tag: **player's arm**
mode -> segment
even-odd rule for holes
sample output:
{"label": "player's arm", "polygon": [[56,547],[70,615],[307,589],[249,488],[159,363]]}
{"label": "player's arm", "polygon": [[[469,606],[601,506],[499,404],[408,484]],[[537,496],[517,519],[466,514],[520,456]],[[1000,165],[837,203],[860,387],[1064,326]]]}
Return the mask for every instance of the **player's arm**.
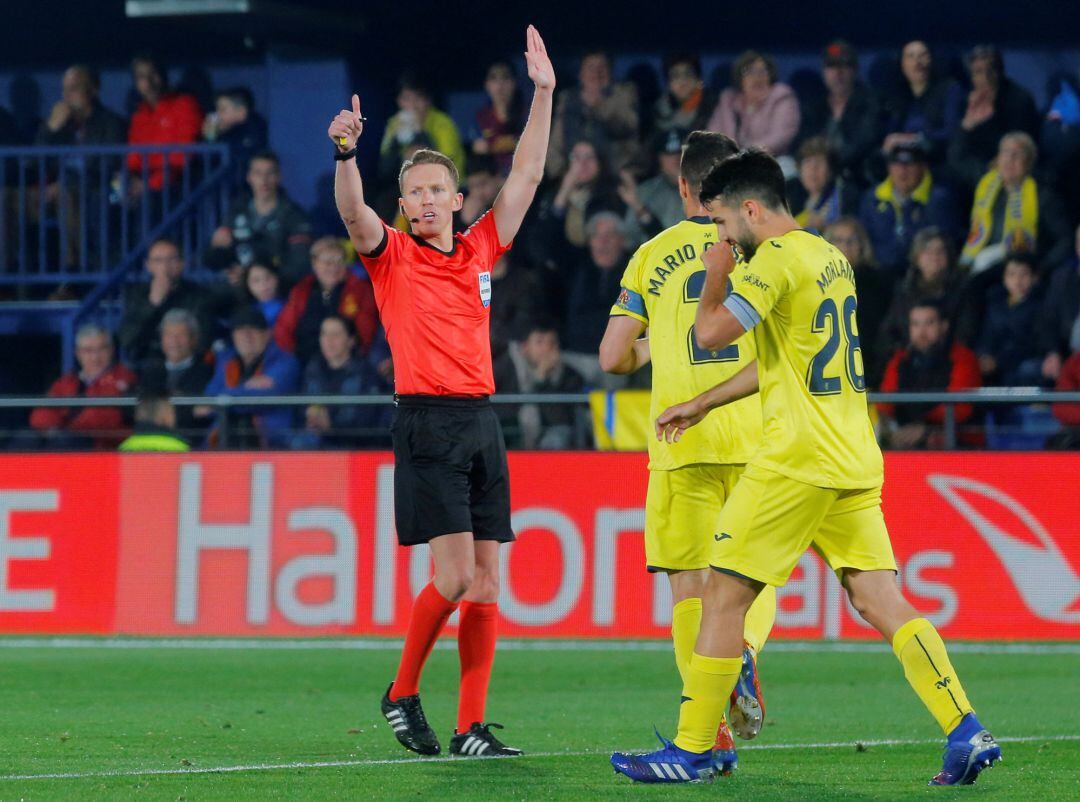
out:
{"label": "player's arm", "polygon": [[735,375],[687,402],[670,407],[660,414],[655,424],[657,439],[672,443],[680,440],[685,430],[695,425],[705,418],[710,411],[717,408],[749,396],[757,392],[759,388],[757,365],[756,360],[747,365]]}
{"label": "player's arm", "polygon": [[[359,254],[367,254],[376,250],[382,241],[384,231],[382,223],[375,211],[365,203],[363,183],[354,157],[347,160],[337,161],[335,173],[335,199],[338,211]],[[340,110],[328,127],[328,134],[341,153],[355,149],[363,128],[358,95],[354,94],[352,98],[352,110]]]}
{"label": "player's arm", "polygon": [[529,78],[533,81],[535,89],[528,119],[515,152],[511,170],[493,206],[494,218],[500,245],[507,245],[514,239],[543,179],[552,118],[552,101],[555,84],[554,71],[543,42],[536,28],[530,24],[527,30],[527,50],[525,54]]}
{"label": "player's arm", "polygon": [[729,278],[735,267],[735,258],[730,243],[722,242],[704,252],[702,260],[706,268],[706,276],[695,320],[695,333],[698,346],[704,349],[714,351],[723,349],[745,333],[746,329],[736,316],[725,305]]}
{"label": "player's arm", "polygon": [[646,326],[636,318],[612,314],[599,349],[599,359],[602,370],[614,374],[628,374],[634,372],[650,362],[650,353],[647,339],[639,339]]}

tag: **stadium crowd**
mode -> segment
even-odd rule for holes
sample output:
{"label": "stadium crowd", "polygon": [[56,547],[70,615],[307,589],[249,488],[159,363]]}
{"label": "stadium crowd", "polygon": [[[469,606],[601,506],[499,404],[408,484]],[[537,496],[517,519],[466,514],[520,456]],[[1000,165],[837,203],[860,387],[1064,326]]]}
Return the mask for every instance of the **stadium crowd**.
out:
{"label": "stadium crowd", "polygon": [[[1050,75],[1049,103],[1040,112],[1030,94],[1010,78],[1001,54],[993,45],[972,48],[957,76],[921,41],[906,42],[888,74],[870,86],[860,80],[857,52],[841,40],[822,50],[819,74],[785,83],[768,54],[748,50],[736,59],[729,74],[705,75],[695,54],[675,54],[664,59],[662,76],[635,68],[630,81],[615,81],[611,57],[602,50],[585,53],[557,96],[545,184],[514,246],[493,271],[491,333],[499,392],[560,393],[648,386],[648,371],[629,379],[602,374],[596,353],[628,259],[638,245],[684,216],[677,186],[682,141],[695,128],[719,131],[778,156],[789,178],[789,201],[801,224],[824,234],[853,264],[859,290],[858,328],[868,385],[884,391],[934,391],[1017,385],[1080,390],[1080,89],[1074,75]],[[96,70],[79,64],[64,72],[61,98],[35,134],[37,144],[168,144],[218,141],[228,145],[238,166],[236,198],[224,224],[193,254],[166,238],[152,243],[145,260],[146,280],[129,286],[118,331],[87,324],[76,335],[77,370],[55,380],[50,396],[168,395],[387,394],[393,390],[393,369],[370,283],[347,238],[314,235],[314,225],[281,185],[281,166],[249,90],[239,87],[217,91],[208,115],[192,94],[169,88],[165,70],[152,56],[136,56],[130,68],[138,103],[128,120],[101,105]],[[424,75],[403,75],[396,90],[397,111],[386,123],[375,174],[364,176],[379,214],[407,229],[397,204],[400,161],[423,147],[439,149],[457,163],[465,196],[457,226],[465,229],[490,207],[510,166],[525,111],[519,74],[509,61],[490,64],[483,85],[487,101],[472,120],[456,120],[438,108]],[[229,412],[229,446],[296,448],[386,446],[385,407],[246,408],[240,402]],[[34,431],[14,443],[114,447],[130,428],[122,411],[106,407],[82,410],[38,409],[29,418]],[[501,407],[510,447],[585,447],[572,405]],[[945,414],[942,406],[878,405],[882,442],[901,448],[940,447]],[[163,191],[182,157],[131,155],[127,198]],[[180,408],[175,425],[197,447],[220,443],[221,415],[210,408]],[[1058,404],[1052,412],[1062,427],[1050,445],[1075,448],[1080,440],[1080,405]],[[965,446],[982,445],[981,409],[961,404],[954,409]],[[0,141],[20,141],[9,115],[0,107]],[[213,282],[187,278],[192,263],[216,270]],[[999,424],[1026,413],[996,411]]]}

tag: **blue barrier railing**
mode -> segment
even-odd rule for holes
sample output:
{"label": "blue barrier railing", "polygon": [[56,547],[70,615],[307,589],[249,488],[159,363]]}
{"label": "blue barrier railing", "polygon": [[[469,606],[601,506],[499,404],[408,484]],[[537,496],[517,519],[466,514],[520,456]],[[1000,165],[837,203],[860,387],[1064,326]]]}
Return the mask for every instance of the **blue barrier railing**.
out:
{"label": "blue barrier railing", "polygon": [[168,236],[180,243],[184,253],[193,255],[208,241],[213,230],[223,222],[228,206],[232,172],[230,162],[227,156],[203,177],[196,189],[190,189],[152,226],[142,232],[140,239],[127,249],[115,267],[87,294],[79,308],[71,317],[63,333],[62,350],[64,369],[69,371],[74,364],[74,335],[81,324],[92,320],[113,331],[118,328],[122,311],[122,299],[124,288],[133,278],[140,275],[144,259],[151,243],[160,237]]}
{"label": "blue barrier railing", "polygon": [[[233,183],[228,147],[219,144],[142,146],[0,147],[0,284],[18,285],[74,283],[93,284],[109,276],[169,220],[186,254],[208,241],[227,207]],[[205,208],[195,209],[188,201],[198,189],[205,189],[212,182],[214,191],[199,194]],[[186,215],[174,214],[183,206]]]}

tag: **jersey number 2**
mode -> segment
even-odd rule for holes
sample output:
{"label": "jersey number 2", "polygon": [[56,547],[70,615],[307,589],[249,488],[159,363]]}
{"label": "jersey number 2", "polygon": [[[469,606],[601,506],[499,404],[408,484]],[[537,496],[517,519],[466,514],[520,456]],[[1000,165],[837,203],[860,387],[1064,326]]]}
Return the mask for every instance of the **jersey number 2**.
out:
{"label": "jersey number 2", "polygon": [[[690,364],[694,365],[712,363],[731,362],[739,360],[739,348],[737,344],[732,344],[718,351],[710,351],[697,345],[695,334],[695,328],[692,324],[689,330],[687,338]],[[706,275],[706,270],[700,270],[693,273],[688,277],[684,286],[684,303],[699,303]]]}
{"label": "jersey number 2", "polygon": [[811,361],[806,379],[811,395],[834,395],[841,393],[841,376],[824,376],[826,368],[840,347],[840,328],[843,327],[847,343],[846,356],[846,372],[850,385],[858,392],[865,392],[866,385],[862,367],[862,355],[856,320],[857,301],[853,294],[844,299],[841,314],[834,299],[827,298],[822,301],[815,314],[812,326],[813,333],[821,333],[828,329],[829,335],[825,344]]}

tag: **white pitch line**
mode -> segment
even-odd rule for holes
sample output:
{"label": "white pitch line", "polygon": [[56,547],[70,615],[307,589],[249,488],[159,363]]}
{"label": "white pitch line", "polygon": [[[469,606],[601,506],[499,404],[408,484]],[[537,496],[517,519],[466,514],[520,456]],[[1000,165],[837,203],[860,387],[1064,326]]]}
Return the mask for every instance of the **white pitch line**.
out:
{"label": "white pitch line", "polygon": [[[400,639],[345,638],[319,639],[164,638],[97,638],[93,637],[7,638],[0,637],[0,649],[54,648],[59,649],[129,649],[134,650],[157,649],[294,651],[323,650],[398,651],[404,642]],[[507,639],[499,642],[498,649],[504,651],[658,652],[671,651],[670,641],[661,639],[643,640],[575,640]],[[1036,654],[1065,655],[1080,654],[1080,642],[1022,643],[986,643],[953,641],[948,644],[949,652],[973,654]],[[768,653],[892,653],[889,645],[876,642],[784,641],[771,641],[766,648]],[[457,649],[456,641],[446,637],[435,646],[439,649]]]}
{"label": "white pitch line", "polygon": [[[441,756],[392,759],[322,761],[274,763],[208,767],[190,767],[167,769],[144,769],[10,775],[0,775],[0,782],[40,780],[117,778],[127,777],[193,775],[289,770],[439,763],[469,760],[500,760],[508,758],[490,757],[466,758]],[[805,750],[846,749],[858,747],[926,745],[940,744],[942,739],[869,739],[865,740],[839,742],[763,744],[740,746],[738,750]],[[1062,734],[1058,735],[1005,737],[997,739],[999,743],[1024,743],[1054,741],[1080,741],[1080,734]],[[589,750],[585,751],[544,752],[526,754],[521,760],[553,758],[600,756],[608,754],[608,751]]]}

